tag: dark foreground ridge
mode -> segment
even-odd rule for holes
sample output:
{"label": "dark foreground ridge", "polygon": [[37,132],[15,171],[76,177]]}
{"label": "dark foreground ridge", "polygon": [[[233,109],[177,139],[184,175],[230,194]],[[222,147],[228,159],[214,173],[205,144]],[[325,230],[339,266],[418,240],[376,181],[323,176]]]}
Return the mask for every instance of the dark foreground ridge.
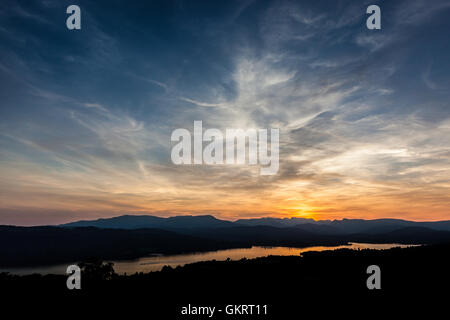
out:
{"label": "dark foreground ridge", "polygon": [[[116,275],[110,265],[102,265],[100,261],[90,261],[82,270],[82,290],[67,290],[65,275],[46,275],[15,276],[6,274],[0,274],[1,289],[9,293],[9,299],[25,300],[24,293],[48,304],[60,300],[76,308],[92,307],[107,312],[126,307],[131,313],[138,310],[148,314],[148,318],[169,319],[205,319],[209,317],[189,317],[180,315],[181,306],[193,305],[213,305],[220,309],[229,304],[268,304],[268,316],[254,317],[250,319],[282,319],[287,315],[298,317],[311,309],[322,316],[325,311],[348,314],[355,311],[356,306],[368,306],[371,313],[377,311],[395,312],[390,307],[403,310],[405,301],[411,304],[418,299],[425,308],[429,298],[437,298],[450,286],[450,245],[434,245],[384,250],[353,250],[343,249],[334,251],[308,252],[301,256],[273,256],[249,260],[200,262],[175,268],[165,267],[162,271],[144,274]],[[366,285],[368,276],[366,272],[368,265],[378,265],[381,270],[381,290],[369,290]],[[238,319],[221,314],[213,319]],[[340,309],[329,309],[334,304],[340,304]]]}

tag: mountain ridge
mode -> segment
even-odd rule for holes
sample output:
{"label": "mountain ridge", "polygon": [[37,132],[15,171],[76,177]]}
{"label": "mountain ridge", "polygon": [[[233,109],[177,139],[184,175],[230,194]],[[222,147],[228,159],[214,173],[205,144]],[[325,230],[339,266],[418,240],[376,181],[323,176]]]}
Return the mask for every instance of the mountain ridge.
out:
{"label": "mountain ridge", "polygon": [[313,231],[321,233],[349,234],[362,232],[372,234],[388,232],[407,227],[423,227],[438,231],[450,231],[450,220],[436,221],[428,221],[420,222],[401,219],[393,219],[389,218],[368,220],[362,219],[320,220],[316,220],[308,218],[282,218],[268,217],[248,219],[239,219],[235,221],[223,220],[217,218],[211,215],[193,215],[164,217],[160,217],[149,215],[123,215],[110,218],[102,218],[94,220],[84,220],[58,225],[60,227],[89,227],[123,229],[130,229],[153,228],[172,230],[188,229],[221,228],[241,226],[269,226],[281,228],[295,227],[306,230],[309,228]]}

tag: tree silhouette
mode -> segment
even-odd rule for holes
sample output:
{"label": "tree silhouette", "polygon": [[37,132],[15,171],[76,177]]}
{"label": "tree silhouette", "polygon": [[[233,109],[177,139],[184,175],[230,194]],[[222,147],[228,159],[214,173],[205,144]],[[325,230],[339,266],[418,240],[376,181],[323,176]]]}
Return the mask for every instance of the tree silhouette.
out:
{"label": "tree silhouette", "polygon": [[93,258],[95,259],[89,259],[78,264],[81,270],[82,280],[86,280],[90,282],[94,282],[111,280],[117,276],[114,270],[112,262],[104,262],[100,259]]}

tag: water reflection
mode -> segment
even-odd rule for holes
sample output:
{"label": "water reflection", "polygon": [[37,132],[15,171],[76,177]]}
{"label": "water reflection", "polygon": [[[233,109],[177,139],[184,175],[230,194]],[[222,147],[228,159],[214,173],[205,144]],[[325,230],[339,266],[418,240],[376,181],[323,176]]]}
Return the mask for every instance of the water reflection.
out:
{"label": "water reflection", "polygon": [[238,260],[244,258],[248,259],[273,255],[289,256],[292,255],[299,255],[304,252],[311,251],[316,251],[333,250],[342,248],[357,249],[388,249],[394,247],[406,247],[409,245],[393,244],[377,244],[351,243],[347,245],[329,247],[318,246],[302,248],[282,247],[264,247],[254,246],[250,248],[234,249],[222,250],[211,252],[186,254],[169,256],[147,257],[142,258],[132,261],[123,261],[115,262],[115,268],[116,272],[129,274],[137,272],[148,272],[161,270],[163,266],[167,265],[174,267],[196,262],[212,260],[225,260],[229,258],[232,260]]}
{"label": "water reflection", "polygon": [[[304,252],[311,251],[317,251],[332,250],[344,248],[353,249],[389,249],[395,247],[407,247],[412,245],[392,244],[394,243],[386,244],[349,243],[349,245],[345,245],[329,247],[318,246],[302,248],[282,247],[263,247],[255,246],[250,248],[232,249],[222,250],[210,252],[185,254],[176,255],[144,257],[135,260],[119,261],[113,261],[115,271],[120,274],[132,274],[138,272],[148,272],[161,270],[163,266],[168,265],[173,267],[201,261],[216,260],[227,260],[225,259],[238,260],[244,258],[248,259],[273,255],[289,256],[292,255],[299,255]],[[59,265],[31,268],[17,268],[0,271],[7,271],[16,274],[29,274],[33,273],[48,274],[64,274],[68,264],[63,265]]]}

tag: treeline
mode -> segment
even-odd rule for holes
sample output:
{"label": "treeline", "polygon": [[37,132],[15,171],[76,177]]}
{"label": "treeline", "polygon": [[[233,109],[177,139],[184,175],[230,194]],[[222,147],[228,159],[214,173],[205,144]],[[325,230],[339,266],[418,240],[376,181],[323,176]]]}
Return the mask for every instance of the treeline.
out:
{"label": "treeline", "polygon": [[[83,306],[92,303],[106,306],[111,310],[125,306],[153,314],[164,314],[163,320],[177,318],[180,306],[191,304],[205,305],[209,304],[220,305],[237,303],[254,304],[268,304],[272,319],[279,319],[282,314],[296,315],[320,303],[326,304],[329,308],[331,302],[339,301],[343,308],[352,308],[360,304],[368,304],[377,308],[387,308],[386,304],[394,304],[398,307],[411,307],[399,303],[409,299],[430,298],[440,295],[450,284],[450,245],[436,245],[383,250],[355,250],[343,249],[334,251],[314,252],[307,252],[301,256],[273,256],[248,260],[199,262],[175,268],[165,267],[162,271],[129,275],[119,275],[109,266],[98,260],[85,263],[81,275],[81,290],[67,290],[66,285],[66,275],[39,275],[19,276],[0,274],[0,287],[12,297],[15,293],[23,300],[23,293],[30,293],[37,299],[59,299]],[[381,290],[369,290],[366,285],[366,281],[369,276],[366,271],[369,265],[378,265],[381,271]]]}

